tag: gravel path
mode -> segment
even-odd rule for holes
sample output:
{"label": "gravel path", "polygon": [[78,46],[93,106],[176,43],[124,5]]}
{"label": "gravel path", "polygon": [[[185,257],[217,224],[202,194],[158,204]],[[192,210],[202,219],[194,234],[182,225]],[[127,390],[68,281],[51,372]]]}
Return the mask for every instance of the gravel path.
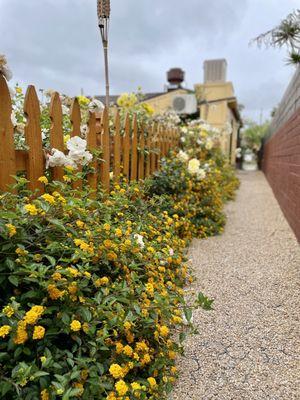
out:
{"label": "gravel path", "polygon": [[225,206],[228,219],[224,235],[203,240],[194,240],[189,255],[198,280],[191,291],[202,291],[207,295],[215,299],[214,310],[206,312],[202,310],[194,312],[194,321],[200,333],[189,338],[185,343],[185,356],[178,361],[180,377],[170,397],[171,400],[208,400],[212,399],[225,400],[296,400],[300,400],[300,332],[299,317],[300,305],[299,286],[300,248],[281,211],[263,174],[259,172],[240,173],[241,184],[236,201]]}

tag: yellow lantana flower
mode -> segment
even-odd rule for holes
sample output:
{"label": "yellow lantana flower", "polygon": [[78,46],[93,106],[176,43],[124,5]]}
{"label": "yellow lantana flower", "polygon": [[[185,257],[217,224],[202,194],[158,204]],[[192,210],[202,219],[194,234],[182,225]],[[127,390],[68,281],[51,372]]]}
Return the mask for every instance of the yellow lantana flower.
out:
{"label": "yellow lantana flower", "polygon": [[4,338],[8,335],[11,330],[11,327],[8,325],[4,325],[0,327],[0,337]]}
{"label": "yellow lantana flower", "polygon": [[24,322],[27,324],[34,325],[41,316],[45,310],[45,307],[41,306],[34,306],[25,314],[24,318]]}
{"label": "yellow lantana flower", "polygon": [[80,321],[76,320],[73,320],[70,325],[71,330],[75,332],[80,331],[81,327],[81,325]]}
{"label": "yellow lantana flower", "polygon": [[28,204],[24,206],[25,211],[27,212],[31,215],[36,215],[38,214],[38,210],[34,204]]}
{"label": "yellow lantana flower", "polygon": [[126,383],[122,380],[119,380],[115,385],[116,390],[119,395],[120,396],[124,396],[128,391],[128,387]]}
{"label": "yellow lantana flower", "polygon": [[109,369],[110,374],[116,379],[121,378],[123,378],[125,375],[122,367],[118,364],[112,364]]}
{"label": "yellow lantana flower", "polygon": [[9,237],[11,237],[15,235],[16,233],[16,227],[13,225],[9,223],[5,225],[7,228],[9,232]]}
{"label": "yellow lantana flower", "polygon": [[33,336],[33,340],[39,340],[43,338],[45,334],[45,328],[41,326],[36,326],[34,327]]}

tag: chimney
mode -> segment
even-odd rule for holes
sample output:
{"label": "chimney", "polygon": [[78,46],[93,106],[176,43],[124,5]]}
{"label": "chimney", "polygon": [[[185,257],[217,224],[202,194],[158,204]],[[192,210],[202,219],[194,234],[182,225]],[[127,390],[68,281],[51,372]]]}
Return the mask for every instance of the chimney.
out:
{"label": "chimney", "polygon": [[227,76],[227,63],[226,59],[216,59],[214,60],[208,60],[204,61],[204,83],[215,82],[226,82]]}

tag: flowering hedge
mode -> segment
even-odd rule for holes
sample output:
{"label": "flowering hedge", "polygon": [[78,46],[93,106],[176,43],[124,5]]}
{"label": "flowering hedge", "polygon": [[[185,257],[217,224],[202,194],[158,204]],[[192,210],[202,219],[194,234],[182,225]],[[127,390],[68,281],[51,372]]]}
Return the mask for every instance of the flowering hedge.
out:
{"label": "flowering hedge", "polygon": [[[161,161],[161,170],[144,182],[115,184],[110,194],[103,194],[100,187],[95,200],[88,192],[72,189],[71,183],[81,175],[61,154],[62,164],[66,166],[65,182],[49,182],[46,176],[39,178],[45,186],[45,194],[35,197],[24,187],[24,178],[17,179],[18,194],[4,193],[0,196],[0,336],[0,399],[48,400],[91,399],[123,400],[136,399],[163,399],[171,389],[177,374],[175,359],[181,348],[181,341],[192,326],[190,322],[193,308],[200,306],[210,310],[212,301],[200,293],[193,303],[186,304],[183,287],[190,281],[185,255],[186,246],[193,236],[204,237],[222,232],[225,219],[221,209],[225,200],[233,197],[238,182],[219,151],[217,133],[199,120],[182,129],[182,150]],[[69,156],[76,162],[91,157],[85,153],[85,143],[76,138],[68,142]]]}

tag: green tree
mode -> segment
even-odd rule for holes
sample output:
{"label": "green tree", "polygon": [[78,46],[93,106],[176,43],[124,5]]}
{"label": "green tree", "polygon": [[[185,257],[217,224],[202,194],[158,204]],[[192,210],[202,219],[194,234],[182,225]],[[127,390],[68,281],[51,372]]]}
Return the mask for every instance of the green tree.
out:
{"label": "green tree", "polygon": [[269,127],[269,123],[268,121],[263,124],[258,124],[253,121],[249,121],[246,123],[246,127],[242,132],[242,147],[245,149],[250,149],[256,151],[258,151],[261,145],[262,138],[266,135]]}
{"label": "green tree", "polygon": [[275,27],[272,29],[258,36],[251,41],[252,43],[255,42],[260,46],[264,45],[268,47],[287,47],[288,53],[287,63],[289,64],[300,65],[300,9],[296,9],[298,10],[292,12]]}

